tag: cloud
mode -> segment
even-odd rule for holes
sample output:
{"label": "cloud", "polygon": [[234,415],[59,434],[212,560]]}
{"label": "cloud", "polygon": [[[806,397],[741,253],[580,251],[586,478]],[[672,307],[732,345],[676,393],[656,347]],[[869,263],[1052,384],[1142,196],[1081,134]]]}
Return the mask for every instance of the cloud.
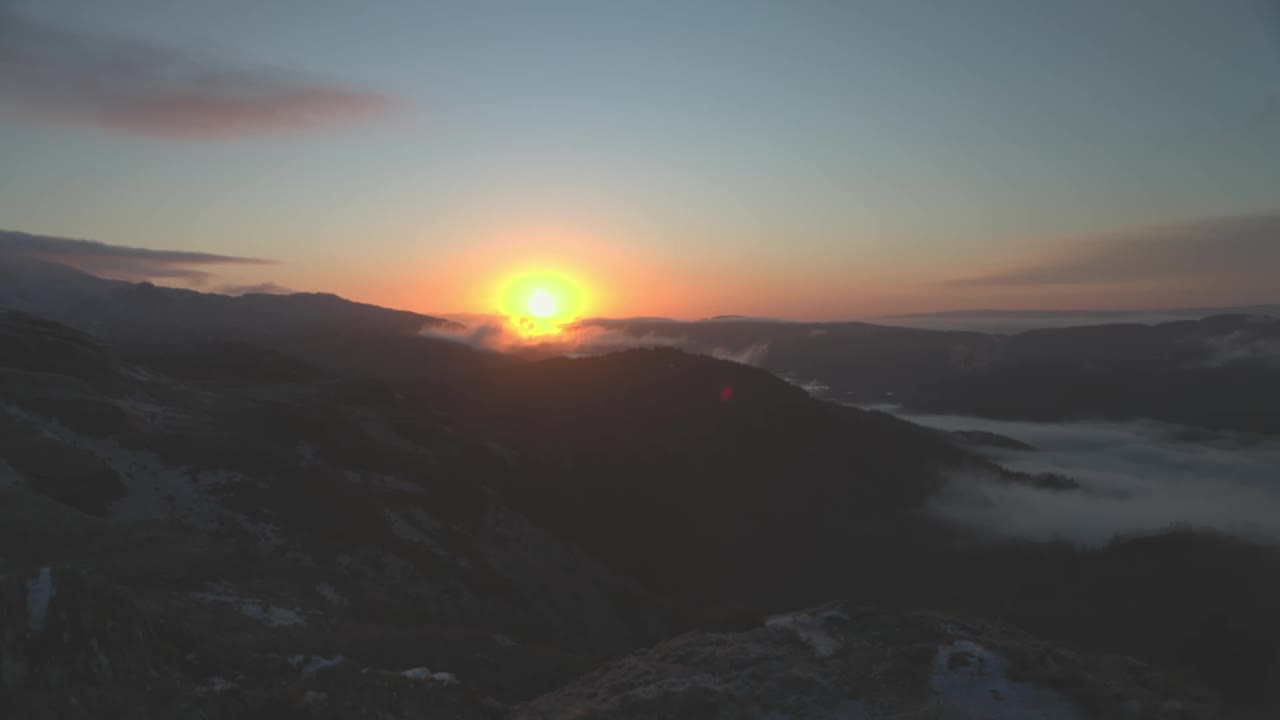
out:
{"label": "cloud", "polygon": [[94,241],[47,236],[0,230],[0,259],[33,260],[67,265],[96,276],[132,281],[181,281],[187,284],[197,285],[206,282],[212,275],[207,268],[223,265],[268,265],[274,261],[197,252],[145,249],[111,245]]}
{"label": "cloud", "polygon": [[496,319],[474,319],[468,324],[461,324],[446,326],[434,326],[423,328],[419,334],[424,337],[458,343],[477,349],[502,352],[519,342],[519,338],[503,323]]}
{"label": "cloud", "polygon": [[724,347],[717,347],[711,350],[710,355],[719,359],[727,360],[745,365],[758,366],[762,363],[769,349],[769,343],[763,342],[749,345],[739,349]]}
{"label": "cloud", "polygon": [[1023,265],[986,274],[945,281],[943,285],[987,287],[1084,286],[1126,284],[1200,284],[1207,281],[1222,284],[1234,283],[1248,287],[1270,288],[1280,270],[1280,212],[1186,222],[1178,224],[1129,230],[1074,241],[1075,247],[1056,259]]}
{"label": "cloud", "polygon": [[98,36],[40,24],[0,11],[0,111],[36,120],[88,126],[111,131],[176,138],[211,139],[294,133],[339,126],[383,116],[399,107],[399,101],[377,93],[349,88],[280,72],[246,68],[189,55],[181,50]]}
{"label": "cloud", "polygon": [[[1280,339],[1238,330],[1228,334],[1204,338],[1202,344],[1209,352],[1209,356],[1201,365],[1208,367],[1218,367],[1240,363],[1263,365],[1280,370]],[[1276,318],[1260,318],[1256,322],[1280,323]]]}
{"label": "cloud", "polygon": [[573,355],[594,355],[636,348],[667,347],[684,347],[689,344],[686,338],[660,335],[653,333],[637,336],[622,331],[589,324],[568,324],[560,334],[529,337],[520,336],[510,321],[499,316],[468,316],[464,327],[452,329],[427,328],[420,332],[423,336],[465,344],[474,348],[502,352],[524,349],[534,349]]}
{"label": "cloud", "polygon": [[1085,546],[1101,546],[1117,535],[1155,534],[1177,525],[1209,528],[1280,543],[1280,486],[1275,481],[1276,468],[1280,466],[1280,442],[1277,438],[1196,430],[1151,422],[1098,422],[1040,423],[1001,421],[965,416],[903,415],[904,419],[945,430],[985,430],[1032,444],[1036,451],[989,450],[994,460],[1011,469],[1032,474],[1050,471],[1079,481],[1080,491],[1056,492],[998,482],[972,473],[952,476],[949,490],[939,497],[932,510],[944,518],[1001,535],[1037,540],[1068,539]]}
{"label": "cloud", "polygon": [[567,325],[560,334],[525,337],[516,332],[511,322],[497,316],[485,317],[470,316],[465,326],[457,328],[425,328],[419,333],[426,337],[461,343],[474,348],[499,352],[522,350],[535,350],[577,357],[607,354],[632,349],[663,347],[672,347],[746,365],[759,366],[770,348],[768,343],[755,343],[742,348],[717,347],[709,349],[700,347],[685,336],[663,335],[653,332],[636,335],[623,330],[584,322]]}
{"label": "cloud", "polygon": [[215,292],[222,294],[236,296],[251,294],[292,294],[297,292],[291,289],[272,282],[265,282],[263,283],[244,285],[224,285],[217,288]]}
{"label": "cloud", "polygon": [[686,337],[661,335],[651,332],[640,335],[633,335],[624,331],[596,326],[583,326],[572,330],[571,339],[577,351],[583,353],[598,354],[636,348],[675,347],[688,349],[689,341]]}
{"label": "cloud", "polygon": [[665,335],[651,331],[641,334],[634,334],[623,329],[593,324],[588,322],[569,325],[559,334],[525,338],[512,331],[509,324],[497,319],[473,331],[461,341],[474,346],[503,351],[515,348],[534,348],[576,356],[597,355],[642,348],[670,347],[745,365],[760,366],[769,350],[769,342],[755,343],[739,348],[725,346],[707,347],[681,335]]}

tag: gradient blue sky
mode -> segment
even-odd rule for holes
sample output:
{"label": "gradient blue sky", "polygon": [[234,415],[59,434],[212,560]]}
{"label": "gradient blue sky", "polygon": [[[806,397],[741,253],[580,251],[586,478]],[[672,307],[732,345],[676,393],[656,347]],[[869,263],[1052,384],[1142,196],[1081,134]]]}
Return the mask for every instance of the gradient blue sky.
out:
{"label": "gradient blue sky", "polygon": [[[227,283],[272,282],[430,312],[487,310],[493,282],[526,266],[562,268],[588,285],[597,313],[694,317],[725,312],[816,318],[967,307],[1132,307],[1280,301],[1280,30],[1280,12],[1270,0],[904,0],[824,2],[547,2],[303,1],[40,0],[8,2],[8,18],[94,37],[173,48],[185,56],[253,73],[283,72],[388,99],[387,112],[336,126],[196,138],[50,117],[11,97],[0,122],[0,228],[154,249],[188,250],[278,260],[271,266],[227,266]],[[1060,267],[1109,266],[1112,252],[1127,260],[1131,275],[1065,278]]]}

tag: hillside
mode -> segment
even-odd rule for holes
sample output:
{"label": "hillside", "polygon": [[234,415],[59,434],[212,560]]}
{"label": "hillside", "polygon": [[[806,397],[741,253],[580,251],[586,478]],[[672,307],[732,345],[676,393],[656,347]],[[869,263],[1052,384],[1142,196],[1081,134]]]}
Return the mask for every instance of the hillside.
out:
{"label": "hillside", "polygon": [[330,294],[300,293],[289,295],[250,294],[237,297],[99,278],[65,266],[40,261],[0,256],[0,306],[53,320],[90,333],[125,356],[138,355],[147,358],[200,355],[212,349],[225,355],[229,346],[248,344],[288,354],[307,364],[350,375],[412,377],[428,373],[446,375],[460,367],[497,359],[457,344],[421,337],[423,329],[456,327],[454,323],[439,318],[354,302]]}
{"label": "hillside", "polygon": [[798,323],[740,320],[687,323],[639,321],[591,321],[595,325],[634,338],[665,338],[697,351],[732,356],[753,349],[759,366],[820,389],[827,398],[856,403],[897,403],[913,410],[1022,420],[1127,419],[1144,418],[1203,427],[1273,433],[1280,430],[1280,319],[1259,315],[1222,315],[1153,325],[1113,324],[1033,330],[1011,335],[913,329],[858,323]]}
{"label": "hillside", "polygon": [[[318,717],[437,712],[453,718],[545,712],[557,699],[524,706],[612,658],[690,630],[746,630],[770,615],[841,595],[899,612],[931,608],[955,619],[1001,616],[1058,642],[1131,655],[1190,674],[1245,706],[1266,704],[1279,646],[1271,606],[1280,599],[1271,550],[1192,535],[1136,553],[1119,544],[1099,552],[988,543],[933,519],[927,505],[953,472],[986,473],[994,483],[1036,482],[1001,469],[937,433],[885,415],[828,404],[759,369],[669,349],[473,366],[445,382],[430,373],[413,381],[339,373],[253,344],[231,344],[225,352],[127,359],[82,332],[25,314],[3,311],[0,359],[0,571],[13,625],[4,649],[10,701],[23,712],[72,713],[72,705],[125,708],[143,702],[143,687],[164,687],[146,701],[158,716],[242,717],[270,711]],[[1211,593],[1168,595],[1188,575],[1218,578]],[[1168,605],[1164,613],[1134,612],[1135,598]],[[785,662],[792,650],[760,649],[762,662]],[[1253,637],[1247,653],[1234,638]]]}

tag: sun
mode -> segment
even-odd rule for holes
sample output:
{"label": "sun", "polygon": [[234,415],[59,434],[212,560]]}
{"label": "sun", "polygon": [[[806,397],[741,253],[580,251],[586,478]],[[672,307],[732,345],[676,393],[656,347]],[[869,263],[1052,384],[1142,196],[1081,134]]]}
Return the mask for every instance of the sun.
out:
{"label": "sun", "polygon": [[555,315],[557,304],[556,298],[549,292],[542,288],[535,288],[527,300],[527,309],[530,315],[537,318],[545,319],[553,317]]}
{"label": "sun", "polygon": [[585,307],[585,294],[580,285],[563,273],[553,272],[529,272],[510,277],[502,285],[498,300],[499,310],[508,320],[517,333],[524,337],[558,334],[570,323],[581,318]]}

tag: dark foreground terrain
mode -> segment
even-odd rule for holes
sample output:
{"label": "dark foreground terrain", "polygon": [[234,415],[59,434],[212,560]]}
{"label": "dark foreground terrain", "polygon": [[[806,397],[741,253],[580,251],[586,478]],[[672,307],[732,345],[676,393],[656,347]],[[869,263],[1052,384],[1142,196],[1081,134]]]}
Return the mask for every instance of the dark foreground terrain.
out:
{"label": "dark foreground terrain", "polygon": [[984,438],[951,437],[878,413],[828,404],[759,369],[669,349],[526,362],[418,337],[422,316],[390,315],[324,295],[240,301],[73,277],[103,294],[92,302],[39,300],[57,320],[0,309],[0,715],[5,717],[296,718],[1171,718],[1274,717],[1280,704],[1280,555],[1270,547],[1186,529],[1085,550],[1066,545],[1007,542],[946,526],[927,510],[954,475],[1075,492],[1069,478],[1030,477],[1006,471],[980,455]]}

